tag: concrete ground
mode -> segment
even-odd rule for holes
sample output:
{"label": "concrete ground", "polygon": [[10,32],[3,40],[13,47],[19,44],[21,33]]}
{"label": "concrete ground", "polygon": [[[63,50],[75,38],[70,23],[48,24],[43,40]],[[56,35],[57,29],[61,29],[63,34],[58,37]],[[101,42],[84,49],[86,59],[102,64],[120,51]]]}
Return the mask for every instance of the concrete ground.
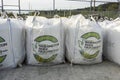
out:
{"label": "concrete ground", "polygon": [[47,67],[30,66],[24,66],[21,68],[6,70],[4,70],[0,71],[0,80],[120,80],[120,66],[118,66],[118,65],[108,61],[104,61],[103,63],[92,65],[76,65],[70,66],[70,64],[64,64],[58,65]]}

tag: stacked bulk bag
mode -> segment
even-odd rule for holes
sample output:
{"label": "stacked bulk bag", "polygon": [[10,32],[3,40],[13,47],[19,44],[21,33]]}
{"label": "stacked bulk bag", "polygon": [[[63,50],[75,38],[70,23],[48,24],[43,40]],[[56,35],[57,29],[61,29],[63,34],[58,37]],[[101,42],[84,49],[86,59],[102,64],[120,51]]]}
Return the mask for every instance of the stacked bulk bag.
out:
{"label": "stacked bulk bag", "polygon": [[55,64],[62,63],[64,60],[64,38],[63,34],[64,34],[63,28],[61,24],[61,20],[60,18],[56,18],[48,19],[44,17],[28,17],[27,21],[26,19],[26,24],[28,27],[26,29],[26,35],[27,37],[26,42],[27,46],[26,44],[27,54],[27,63],[33,65],[38,65],[51,64]]}
{"label": "stacked bulk bag", "polygon": [[105,54],[104,52],[105,57],[111,61],[112,61],[120,65],[120,19],[114,21],[112,21],[114,22],[108,25],[107,24],[106,33],[105,39],[106,41],[105,48],[106,46]]}
{"label": "stacked bulk bag", "polygon": [[[13,68],[17,66],[17,65],[22,63],[24,59],[25,53],[25,51],[24,40],[25,42],[24,37],[24,24],[22,24],[22,21],[16,19],[0,19],[0,69],[7,68]],[[20,21],[20,23],[18,22]]]}
{"label": "stacked bulk bag", "polygon": [[82,15],[75,15],[77,16],[72,16],[69,22],[67,31],[66,32],[66,47],[67,51],[66,56],[69,62],[70,61],[71,63],[78,64],[91,64],[98,63],[102,61],[102,43],[103,45],[102,31],[98,24],[94,21],[90,21],[89,19],[85,19]]}

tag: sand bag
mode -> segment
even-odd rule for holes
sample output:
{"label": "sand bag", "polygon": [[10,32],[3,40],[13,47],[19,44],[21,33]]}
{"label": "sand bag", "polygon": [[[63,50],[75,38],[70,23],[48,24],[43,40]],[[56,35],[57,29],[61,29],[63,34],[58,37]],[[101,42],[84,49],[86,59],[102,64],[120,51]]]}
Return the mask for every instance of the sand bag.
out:
{"label": "sand bag", "polygon": [[118,20],[113,21],[113,23],[111,23],[111,24],[107,26],[106,33],[106,40],[105,38],[106,42],[106,46],[105,44],[106,49],[104,54],[107,59],[109,59],[109,60],[114,62],[120,65],[120,53],[119,55],[120,51],[120,19]]}
{"label": "sand bag", "polygon": [[77,16],[72,16],[70,22],[70,24],[66,32],[66,47],[67,51],[66,56],[69,62],[70,61],[71,63],[78,64],[91,64],[98,63],[102,61],[102,46],[103,42],[102,35],[102,31],[98,24],[94,21],[90,21],[89,19],[85,19],[82,15],[75,15]]}
{"label": "sand bag", "polygon": [[24,35],[25,31],[24,33],[25,29],[24,31],[24,23],[23,25],[21,20],[20,22],[22,23],[19,23],[19,20],[15,19],[0,19],[0,69],[7,68],[12,68],[16,67],[16,66],[21,64],[23,62],[25,55],[25,49],[24,40],[25,42],[24,37],[25,39]]}
{"label": "sand bag", "polygon": [[[113,23],[113,21],[105,20],[101,22],[98,22],[98,23],[102,29],[103,41],[103,54],[106,53],[107,48],[107,44],[106,46],[107,43],[107,39],[106,41],[107,36],[106,35],[106,31],[108,27],[109,24]],[[105,57],[104,56],[104,58],[105,58]]]}
{"label": "sand bag", "polygon": [[[63,27],[61,25],[61,20],[59,18],[55,18],[49,19],[42,17],[32,17],[34,18],[32,22],[29,24],[28,25],[29,21],[28,19],[27,18],[26,23],[27,27],[28,26],[26,29],[27,37],[26,41],[27,45],[26,47],[27,51],[27,63],[32,65],[36,65],[57,64],[62,63],[64,60],[64,38],[63,33],[64,35]],[[28,21],[27,23],[27,21],[28,20]]]}

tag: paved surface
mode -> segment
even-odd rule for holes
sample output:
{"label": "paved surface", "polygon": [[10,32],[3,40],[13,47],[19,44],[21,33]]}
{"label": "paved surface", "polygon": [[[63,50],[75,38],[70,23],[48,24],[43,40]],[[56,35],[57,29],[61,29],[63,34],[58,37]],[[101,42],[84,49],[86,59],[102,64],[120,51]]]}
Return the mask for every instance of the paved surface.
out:
{"label": "paved surface", "polygon": [[70,66],[70,64],[64,64],[58,65],[47,67],[30,66],[24,66],[21,68],[6,70],[4,70],[0,71],[0,80],[120,80],[120,66],[119,66],[116,64],[106,61],[103,62],[103,63],[92,65],[76,65]]}

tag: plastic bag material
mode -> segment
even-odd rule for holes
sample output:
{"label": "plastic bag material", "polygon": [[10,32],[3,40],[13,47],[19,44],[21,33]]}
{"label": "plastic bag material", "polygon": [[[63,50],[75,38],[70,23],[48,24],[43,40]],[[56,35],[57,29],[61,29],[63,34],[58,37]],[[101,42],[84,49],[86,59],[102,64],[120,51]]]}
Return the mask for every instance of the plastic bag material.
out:
{"label": "plastic bag material", "polygon": [[[103,55],[106,54],[107,44],[106,46],[107,43],[107,39],[106,41],[107,36],[106,35],[106,31],[108,27],[109,24],[113,23],[113,21],[105,20],[102,22],[98,22],[98,23],[102,29],[103,41]],[[104,56],[104,58],[105,58],[105,57]]]}
{"label": "plastic bag material", "polygon": [[58,64],[64,62],[64,38],[63,34],[64,34],[63,28],[61,24],[61,19],[59,18],[55,18],[49,19],[42,17],[37,17],[29,24],[27,24],[28,23],[26,20],[26,24],[28,26],[26,29],[27,37],[26,41],[27,45],[26,47],[27,51],[27,64],[34,65],[41,65]]}
{"label": "plastic bag material", "polygon": [[106,41],[106,46],[105,44],[106,49],[104,55],[107,59],[120,65],[120,54],[119,56],[120,48],[120,36],[119,38],[120,34],[120,20],[116,20],[118,21],[115,21],[107,26],[106,33],[106,39],[105,37]]}
{"label": "plastic bag material", "polygon": [[19,20],[15,19],[0,19],[0,69],[10,68],[14,68],[18,66],[16,65],[20,65],[23,61],[25,56],[25,47],[24,42],[25,44],[24,40],[25,42],[24,37],[25,39],[24,35],[25,37],[24,30],[24,23],[23,25],[21,20],[19,24]]}
{"label": "plastic bag material", "polygon": [[66,56],[68,61],[74,64],[91,64],[98,63],[102,62],[102,43],[103,45],[102,31],[99,25],[94,21],[90,21],[89,19],[85,19],[82,15],[78,15],[76,16],[72,16],[70,22],[69,22],[70,24],[66,32],[66,47],[67,51]]}

